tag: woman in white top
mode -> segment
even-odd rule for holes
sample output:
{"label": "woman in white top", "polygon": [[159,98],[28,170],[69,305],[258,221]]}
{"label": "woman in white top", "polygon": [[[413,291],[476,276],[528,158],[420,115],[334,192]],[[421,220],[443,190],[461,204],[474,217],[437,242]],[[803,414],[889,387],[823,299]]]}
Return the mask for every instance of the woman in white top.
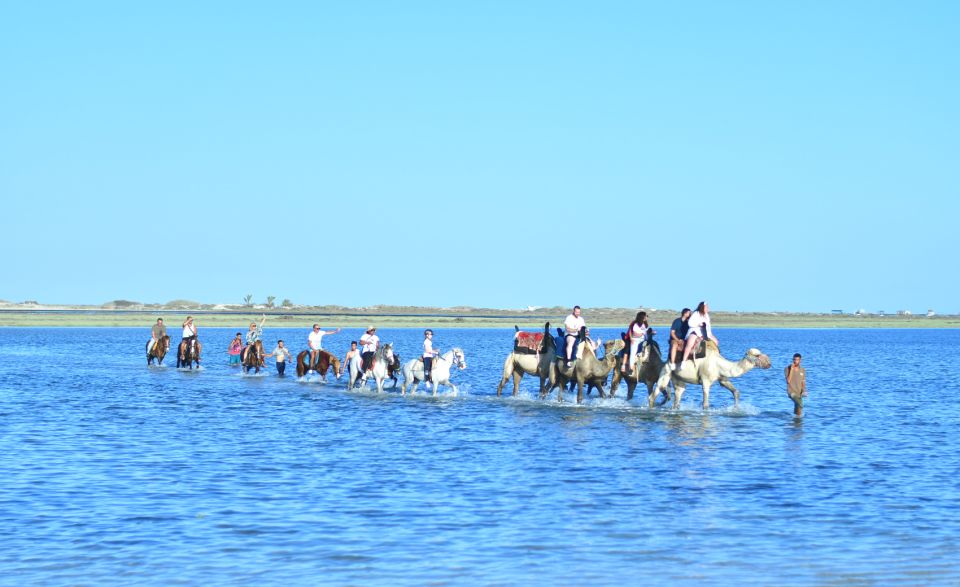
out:
{"label": "woman in white top", "polygon": [[193,320],[192,316],[188,316],[183,323],[182,338],[181,344],[185,343],[188,345],[183,348],[192,348],[192,347],[197,339],[197,328]]}
{"label": "woman in white top", "polygon": [[428,329],[424,331],[425,338],[423,342],[424,350],[422,356],[424,367],[424,381],[428,384],[433,381],[431,375],[432,369],[433,358],[439,355],[439,350],[434,349],[432,339],[433,334],[432,330]]}
{"label": "woman in white top", "polygon": [[193,320],[192,316],[188,316],[183,323],[182,338],[185,340],[191,340],[196,338],[197,332],[197,328]]}
{"label": "woman in white top", "polygon": [[705,301],[701,301],[694,312],[690,316],[687,321],[688,326],[688,330],[685,341],[684,353],[681,362],[677,366],[678,370],[683,361],[687,360],[702,339],[706,338],[712,341],[719,346],[719,342],[712,332],[709,314],[709,307]]}
{"label": "woman in white top", "polygon": [[624,354],[624,359],[620,370],[625,374],[631,371],[636,357],[641,345],[645,342],[649,328],[647,314],[646,312],[641,311],[636,314],[635,319],[629,324],[627,335],[630,342],[629,352]]}

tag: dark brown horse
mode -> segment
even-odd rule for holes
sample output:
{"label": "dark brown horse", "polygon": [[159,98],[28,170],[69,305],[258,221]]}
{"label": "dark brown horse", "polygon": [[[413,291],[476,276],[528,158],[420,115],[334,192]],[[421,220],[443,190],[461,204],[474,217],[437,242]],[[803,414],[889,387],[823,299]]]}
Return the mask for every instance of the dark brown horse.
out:
{"label": "dark brown horse", "polygon": [[248,347],[243,354],[242,364],[245,373],[248,373],[251,368],[255,369],[255,373],[259,373],[260,369],[264,366],[264,354],[262,341],[258,340],[256,342]]}
{"label": "dark brown horse", "polygon": [[152,365],[155,358],[158,366],[162,365],[163,360],[170,347],[170,339],[169,335],[164,335],[155,344],[152,349],[149,349],[149,340],[147,344],[148,349],[147,354],[147,364]]}
{"label": "dark brown horse", "polygon": [[402,371],[402,366],[399,354],[394,354],[394,359],[392,363],[388,366],[388,378],[392,379],[393,383],[392,388],[395,388],[398,382],[398,375],[396,375]]}
{"label": "dark brown horse", "polygon": [[335,378],[341,376],[340,361],[332,354],[323,350],[318,351],[316,362],[312,365],[308,364],[310,360],[310,350],[305,350],[297,355],[296,367],[297,376],[302,377],[310,370],[315,371],[325,378],[328,370],[332,365]]}
{"label": "dark brown horse", "polygon": [[177,360],[177,368],[183,367],[193,369],[194,363],[198,368],[200,365],[200,357],[202,348],[202,344],[198,340],[194,339],[193,345],[188,345],[186,340],[182,340],[178,347]]}

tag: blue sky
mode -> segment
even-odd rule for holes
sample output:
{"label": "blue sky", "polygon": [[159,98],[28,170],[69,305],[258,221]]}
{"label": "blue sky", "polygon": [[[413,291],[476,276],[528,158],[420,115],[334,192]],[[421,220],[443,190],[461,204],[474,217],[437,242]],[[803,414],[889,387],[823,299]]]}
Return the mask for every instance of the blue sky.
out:
{"label": "blue sky", "polygon": [[960,139],[960,45],[956,34],[960,5],[952,2],[597,2],[332,2],[0,3],[0,190],[8,246],[0,300],[98,304],[118,298],[157,303],[179,298],[237,304],[245,294],[312,304],[514,307],[562,305],[680,308],[706,298],[715,310],[898,310],[960,312],[956,264]]}

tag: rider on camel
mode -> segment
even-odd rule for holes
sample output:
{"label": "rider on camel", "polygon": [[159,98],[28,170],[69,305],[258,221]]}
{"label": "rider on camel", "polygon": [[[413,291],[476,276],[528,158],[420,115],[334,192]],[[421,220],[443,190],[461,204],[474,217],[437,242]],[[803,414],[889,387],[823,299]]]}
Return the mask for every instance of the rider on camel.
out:
{"label": "rider on camel", "polygon": [[676,369],[679,369],[683,361],[688,359],[703,339],[709,339],[719,346],[719,342],[712,332],[708,305],[705,301],[701,301],[687,320],[689,330],[686,335],[684,353],[681,361],[676,365]]}
{"label": "rider on camel", "polygon": [[674,363],[677,352],[683,350],[684,346],[684,342],[689,329],[687,323],[692,311],[688,308],[683,308],[679,317],[674,320],[671,326],[670,333],[670,347],[668,356],[669,370],[674,370]]}
{"label": "rider on camel", "polygon": [[621,370],[622,374],[629,374],[633,369],[633,365],[638,353],[642,351],[643,347],[647,341],[648,336],[652,336],[652,332],[649,326],[647,312],[641,311],[636,314],[635,319],[628,325],[627,336],[629,339],[629,347],[628,352],[624,354]]}
{"label": "rider on camel", "polygon": [[585,321],[581,316],[581,309],[579,305],[574,306],[571,314],[567,316],[564,322],[565,333],[564,366],[569,368],[569,364],[574,358],[573,356],[576,343],[581,329],[585,327]]}

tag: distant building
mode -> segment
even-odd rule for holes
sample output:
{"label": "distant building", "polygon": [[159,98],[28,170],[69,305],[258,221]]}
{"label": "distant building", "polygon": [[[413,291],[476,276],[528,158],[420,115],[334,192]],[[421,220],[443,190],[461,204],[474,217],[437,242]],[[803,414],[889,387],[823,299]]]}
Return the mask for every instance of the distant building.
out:
{"label": "distant building", "polygon": [[926,315],[927,317],[931,317],[935,316],[935,314],[934,310],[930,309],[929,308]]}
{"label": "distant building", "polygon": [[912,312],[909,310],[898,310],[897,313],[898,316],[911,316]]}

